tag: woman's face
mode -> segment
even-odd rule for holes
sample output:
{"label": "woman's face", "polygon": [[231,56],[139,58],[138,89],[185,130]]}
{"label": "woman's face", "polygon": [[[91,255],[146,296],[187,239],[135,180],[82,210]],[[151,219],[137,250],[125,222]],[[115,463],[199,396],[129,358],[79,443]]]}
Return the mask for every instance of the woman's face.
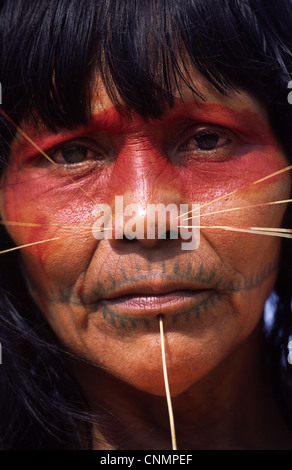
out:
{"label": "woman's face", "polygon": [[[290,177],[286,171],[271,178],[264,178],[288,166],[283,151],[271,132],[265,112],[252,97],[244,93],[224,97],[200,82],[198,86],[206,97],[206,102],[195,102],[188,90],[184,90],[184,103],[178,101],[173,109],[168,109],[161,120],[144,120],[135,113],[130,117],[118,113],[103,89],[94,102],[93,117],[88,126],[53,134],[41,128],[36,130],[24,125],[24,132],[50,157],[49,161],[22,135],[18,134],[13,144],[1,201],[2,218],[19,224],[6,226],[16,245],[32,244],[20,250],[24,269],[31,294],[58,337],[78,356],[95,364],[108,376],[114,376],[139,389],[159,395],[164,393],[161,360],[158,316],[163,313],[168,371],[171,391],[174,395],[179,394],[214,369],[234,350],[240,348],[259,322],[265,302],[275,282],[281,238],[244,232],[252,227],[280,227],[286,204],[266,205],[272,201],[286,200],[290,194]],[[149,204],[178,207],[182,204],[191,209],[193,204],[200,205],[200,245],[194,249],[182,249],[182,239],[146,238],[127,239],[129,215],[121,218],[115,206],[115,196],[122,196],[123,210],[131,203],[138,204],[139,209],[134,215],[138,227],[147,226],[146,210]],[[92,229],[102,208],[105,203],[112,211],[113,231],[107,236],[93,236]]]}

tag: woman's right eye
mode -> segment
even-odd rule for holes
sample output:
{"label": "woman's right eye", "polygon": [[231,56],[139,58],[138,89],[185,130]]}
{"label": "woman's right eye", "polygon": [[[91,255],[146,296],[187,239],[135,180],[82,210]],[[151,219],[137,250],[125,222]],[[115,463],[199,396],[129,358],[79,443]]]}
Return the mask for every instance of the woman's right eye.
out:
{"label": "woman's right eye", "polygon": [[64,144],[57,149],[53,150],[47,154],[55,163],[65,165],[76,165],[91,160],[95,160],[102,161],[105,157],[100,150],[93,150],[94,144],[88,145],[76,142],[68,142],[70,143]]}

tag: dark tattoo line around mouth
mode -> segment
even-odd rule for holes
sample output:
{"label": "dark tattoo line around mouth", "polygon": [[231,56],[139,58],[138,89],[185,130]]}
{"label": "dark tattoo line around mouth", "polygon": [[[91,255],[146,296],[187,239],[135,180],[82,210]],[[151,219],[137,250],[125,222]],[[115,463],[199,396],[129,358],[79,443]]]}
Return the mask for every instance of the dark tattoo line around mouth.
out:
{"label": "dark tattoo line around mouth", "polygon": [[[117,281],[108,270],[108,279],[110,282],[109,288],[100,280],[96,280],[96,285],[89,294],[85,295],[83,291],[79,297],[75,292],[71,295],[64,289],[59,289],[53,293],[49,294],[50,301],[56,303],[67,303],[77,306],[96,306],[96,299],[101,298],[106,298],[116,289],[129,284],[133,285],[137,282],[149,281],[150,278],[154,284],[156,279],[172,282],[187,281],[204,285],[209,288],[218,290],[224,292],[240,292],[250,290],[258,287],[278,269],[278,262],[276,261],[265,264],[257,271],[247,276],[242,276],[236,279],[224,281],[224,277],[213,268],[212,270],[207,270],[202,263],[197,267],[196,273],[192,274],[192,266],[189,261],[186,268],[183,272],[180,262],[176,261],[170,274],[166,275],[166,266],[165,262],[161,266],[162,272],[156,272],[152,271],[150,266],[150,270],[142,272],[140,264],[136,262],[136,272],[134,276],[129,276],[121,266],[122,280]],[[148,268],[151,264],[148,259]]]}
{"label": "dark tattoo line around mouth", "polygon": [[[151,272],[151,274],[147,273],[141,273],[140,265],[136,266],[136,275],[129,277],[121,266],[121,271],[123,280],[115,283],[115,288],[147,280],[148,281],[150,277],[155,283],[155,279],[164,279],[167,281],[184,281],[199,282],[209,287],[218,287],[222,281],[222,277],[216,278],[216,274],[214,269],[210,272],[205,273],[206,270],[202,264],[199,266],[195,275],[191,275],[192,267],[190,262],[188,263],[186,271],[182,273],[178,261],[174,266],[172,275],[166,275],[167,272],[165,262],[162,261],[161,272],[157,273]],[[97,297],[108,297],[113,291],[112,287],[106,288],[101,281],[98,281],[98,288],[91,292],[95,295],[100,290],[100,295],[96,295]],[[82,302],[86,305],[95,304],[95,301],[91,301],[92,295],[85,296],[83,292],[82,297]],[[108,275],[113,285],[113,280],[109,273]]]}

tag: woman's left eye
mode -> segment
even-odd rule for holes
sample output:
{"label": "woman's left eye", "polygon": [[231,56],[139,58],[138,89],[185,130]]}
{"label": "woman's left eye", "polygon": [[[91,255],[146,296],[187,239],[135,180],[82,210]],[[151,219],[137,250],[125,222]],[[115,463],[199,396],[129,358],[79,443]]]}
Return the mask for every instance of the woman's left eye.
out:
{"label": "woman's left eye", "polygon": [[214,151],[223,147],[231,143],[232,141],[231,137],[225,135],[223,131],[211,130],[203,130],[194,134],[191,139],[189,139],[186,145],[189,149],[192,148],[196,150],[208,152],[209,151]]}
{"label": "woman's left eye", "polygon": [[173,156],[177,163],[183,165],[193,161],[212,162],[223,162],[235,153],[237,144],[239,143],[237,135],[227,129],[214,127],[210,126],[202,126],[190,129],[180,138],[178,139],[181,143],[175,149]]}

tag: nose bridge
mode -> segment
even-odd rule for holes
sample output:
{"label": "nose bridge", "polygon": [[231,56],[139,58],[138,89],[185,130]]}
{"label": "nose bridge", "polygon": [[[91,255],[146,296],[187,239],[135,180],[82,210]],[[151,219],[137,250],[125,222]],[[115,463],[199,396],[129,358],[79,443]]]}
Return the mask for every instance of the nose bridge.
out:
{"label": "nose bridge", "polygon": [[142,206],[149,203],[163,202],[165,196],[169,198],[171,193],[173,197],[180,192],[180,176],[175,166],[171,163],[158,139],[152,138],[146,135],[136,135],[127,139],[124,146],[118,157],[116,165],[116,170],[120,184],[116,191],[120,194],[124,194],[124,199],[126,203],[136,202]]}
{"label": "nose bridge", "polygon": [[116,171],[122,170],[123,174],[122,182],[115,191],[115,203],[113,207],[113,239],[119,239],[124,238],[141,240],[145,244],[152,244],[159,238],[163,238],[164,233],[168,231],[179,213],[179,207],[182,200],[181,184],[179,174],[174,166],[158,147],[144,137],[138,141],[129,140],[123,151],[119,156]]}

